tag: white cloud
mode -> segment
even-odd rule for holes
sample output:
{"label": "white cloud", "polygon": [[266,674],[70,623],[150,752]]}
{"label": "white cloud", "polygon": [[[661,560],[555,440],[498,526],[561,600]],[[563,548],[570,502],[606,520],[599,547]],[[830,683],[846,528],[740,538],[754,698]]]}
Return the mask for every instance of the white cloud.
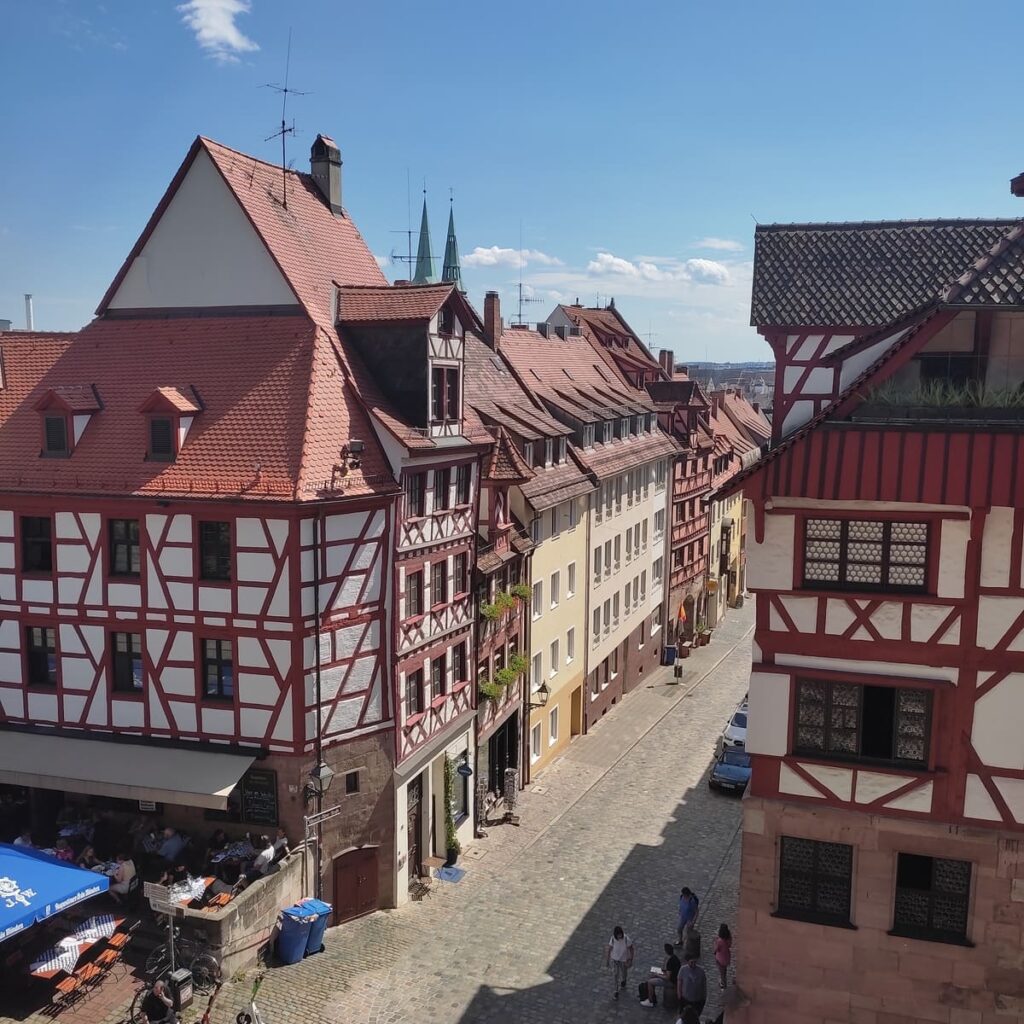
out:
{"label": "white cloud", "polygon": [[646,260],[631,261],[607,252],[599,252],[596,258],[587,263],[587,274],[593,277],[616,276],[651,282],[684,282],[719,286],[731,284],[729,271],[725,264],[716,261],[700,258],[695,258],[682,261],[667,261],[659,264]]}
{"label": "white cloud", "polygon": [[710,236],[698,240],[694,243],[693,248],[732,252],[739,252],[744,249],[744,245],[737,241]]}
{"label": "white cloud", "polygon": [[374,258],[380,269],[384,270],[388,268],[391,263],[391,259],[389,257],[374,255]]}
{"label": "white cloud", "polygon": [[518,268],[534,264],[544,266],[563,266],[561,260],[537,250],[505,248],[496,246],[478,247],[462,259],[463,266],[473,267],[492,267],[497,266]]}
{"label": "white cloud", "polygon": [[210,56],[223,63],[238,63],[238,54],[259,50],[258,44],[243,33],[234,22],[238,15],[250,13],[251,7],[250,0],[190,0],[177,6],[185,23],[195,33],[198,44]]}

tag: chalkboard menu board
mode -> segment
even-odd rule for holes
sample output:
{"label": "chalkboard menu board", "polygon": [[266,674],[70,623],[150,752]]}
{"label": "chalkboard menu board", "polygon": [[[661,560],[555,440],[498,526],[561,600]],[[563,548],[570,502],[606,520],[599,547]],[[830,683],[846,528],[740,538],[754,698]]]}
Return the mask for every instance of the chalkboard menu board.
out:
{"label": "chalkboard menu board", "polygon": [[270,826],[277,826],[278,820],[277,782],[276,772],[272,770],[252,768],[242,778],[228,796],[228,806],[226,810],[208,809],[203,813],[206,820]]}
{"label": "chalkboard menu board", "polygon": [[252,768],[241,779],[241,818],[244,823],[273,826],[278,824],[277,780],[276,771]]}

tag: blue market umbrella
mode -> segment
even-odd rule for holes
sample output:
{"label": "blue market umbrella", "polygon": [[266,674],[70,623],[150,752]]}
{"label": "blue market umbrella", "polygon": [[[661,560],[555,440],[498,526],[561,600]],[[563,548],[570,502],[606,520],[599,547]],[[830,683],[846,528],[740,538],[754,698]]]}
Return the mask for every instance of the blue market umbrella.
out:
{"label": "blue market umbrella", "polygon": [[109,879],[104,875],[72,865],[40,851],[28,847],[0,844],[0,942],[109,889]]}

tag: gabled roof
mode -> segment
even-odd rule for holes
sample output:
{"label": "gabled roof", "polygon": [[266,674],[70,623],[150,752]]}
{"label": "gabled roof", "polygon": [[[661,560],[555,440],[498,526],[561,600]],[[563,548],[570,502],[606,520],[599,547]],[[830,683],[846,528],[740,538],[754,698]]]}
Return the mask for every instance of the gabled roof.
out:
{"label": "gabled roof", "polygon": [[202,407],[196,396],[194,389],[169,386],[162,386],[155,389],[146,399],[139,408],[140,412],[150,412],[156,410],[165,410],[182,414],[192,414],[201,411]]}
{"label": "gabled roof", "polygon": [[[323,497],[371,495],[394,492],[398,488],[326,331],[302,315],[265,317],[182,317],[138,320],[99,319],[72,336],[4,335],[2,343],[8,385],[0,390],[0,487],[8,491],[302,501]],[[40,397],[70,380],[90,379],[103,399],[103,408],[93,416],[88,433],[68,460],[39,458],[39,425],[34,406]],[[157,462],[146,459],[147,438],[141,406],[169,380],[202,382],[203,413],[195,422],[174,462]],[[339,457],[340,448],[354,437],[366,441],[361,470],[350,472]]]}
{"label": "gabled roof", "polygon": [[535,474],[519,454],[508,433],[503,427],[498,427],[495,443],[484,459],[483,472],[483,479],[488,482],[515,484],[529,480]]}
{"label": "gabled roof", "polygon": [[44,410],[58,406],[72,413],[91,413],[103,408],[95,389],[92,385],[59,385],[48,388],[34,405],[35,410]]}
{"label": "gabled roof", "polygon": [[953,284],[942,294],[942,302],[953,305],[981,305],[996,304],[1006,306],[1024,305],[1024,222],[1020,222],[998,242]]}
{"label": "gabled roof", "polygon": [[885,221],[880,222],[760,225],[756,228],[751,323],[758,327],[836,326],[871,327],[885,324],[929,302],[1018,225],[1017,220],[977,220]]}
{"label": "gabled roof", "polygon": [[[135,257],[140,253],[199,152],[205,150],[302,305],[317,322],[325,325],[333,322],[332,300],[335,284],[387,285],[386,279],[362,237],[347,215],[334,216],[310,174],[290,170],[283,173],[281,168],[202,137],[197,137],[167,190],[96,310],[101,315],[116,293]],[[282,205],[283,188],[287,188],[287,209]]]}
{"label": "gabled roof", "polygon": [[623,358],[633,368],[655,372],[664,377],[664,370],[612,302],[607,307],[585,307],[578,304],[557,306],[573,323],[582,328],[603,349],[616,358]]}
{"label": "gabled roof", "polygon": [[767,443],[771,437],[771,424],[765,415],[757,409],[741,394],[733,390],[726,390],[722,397],[722,408],[726,414],[755,446],[759,447]]}
{"label": "gabled roof", "polygon": [[467,328],[482,331],[483,327],[476,312],[452,281],[438,284],[421,285],[345,286],[338,289],[337,322],[370,323],[383,321],[404,322],[429,321],[450,298],[456,305]]}

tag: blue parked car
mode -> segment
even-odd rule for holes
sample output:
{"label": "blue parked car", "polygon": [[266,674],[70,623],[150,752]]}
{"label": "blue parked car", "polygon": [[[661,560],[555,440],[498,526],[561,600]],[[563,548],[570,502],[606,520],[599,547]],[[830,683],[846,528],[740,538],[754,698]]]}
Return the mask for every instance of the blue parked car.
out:
{"label": "blue parked car", "polygon": [[709,780],[709,788],[739,793],[743,793],[751,777],[751,765],[750,756],[743,748],[726,748],[721,754],[713,767]]}

